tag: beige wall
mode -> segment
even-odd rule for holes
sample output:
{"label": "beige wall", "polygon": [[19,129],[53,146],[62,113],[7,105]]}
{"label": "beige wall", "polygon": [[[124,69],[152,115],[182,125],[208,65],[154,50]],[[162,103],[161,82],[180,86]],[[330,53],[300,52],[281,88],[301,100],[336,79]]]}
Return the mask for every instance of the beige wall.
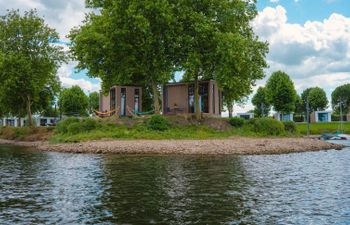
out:
{"label": "beige wall", "polygon": [[[176,103],[178,108],[184,109],[183,112],[185,113],[189,113],[188,90],[188,88],[189,84],[185,83],[181,83],[179,84],[169,84],[164,86],[163,91],[164,91],[164,88],[167,89],[167,94],[166,96],[163,92],[163,105],[164,109],[163,110],[164,114],[167,114],[165,102],[167,101],[167,105],[170,109],[170,110],[174,109],[174,104]],[[210,114],[214,114],[213,105],[213,98],[214,96],[215,104],[215,115],[220,115],[220,108],[219,97],[220,91],[219,91],[217,83],[212,80],[208,82],[205,82],[209,84],[208,89],[209,91],[208,96],[209,112]],[[214,95],[213,97],[212,89],[212,85],[214,85]]]}
{"label": "beige wall", "polygon": [[[116,107],[120,109],[121,103],[121,88],[126,88],[126,105],[131,109],[129,110],[134,110],[134,97],[135,89],[139,89],[140,91],[140,96],[139,100],[140,104],[139,107],[139,111],[142,111],[142,88],[140,87],[126,86],[114,86],[110,89],[115,88],[116,92]],[[106,96],[101,93],[100,95],[101,99],[100,102],[102,103],[100,106],[100,111],[110,111],[110,93]],[[128,116],[132,116],[130,112],[126,109],[126,115]]]}
{"label": "beige wall", "polygon": [[173,86],[168,86],[167,89],[167,100],[168,104],[166,105],[171,109],[173,109],[176,103],[177,105],[177,107],[183,109],[183,110],[184,113],[188,113],[188,85],[175,85]]}

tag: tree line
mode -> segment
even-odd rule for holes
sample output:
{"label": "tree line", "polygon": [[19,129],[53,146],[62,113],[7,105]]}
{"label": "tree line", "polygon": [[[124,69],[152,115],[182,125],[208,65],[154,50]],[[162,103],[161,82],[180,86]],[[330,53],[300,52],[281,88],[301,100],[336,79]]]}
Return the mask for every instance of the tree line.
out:
{"label": "tree line", "polygon": [[[272,109],[283,114],[295,113],[303,116],[308,110],[310,112],[326,110],[329,106],[329,102],[327,98],[326,93],[321,87],[311,87],[306,89],[298,96],[293,83],[288,74],[281,71],[273,72],[267,82],[265,87],[259,87],[252,99],[252,103],[254,106],[254,112],[257,117],[267,117]],[[344,113],[349,113],[350,99],[350,84],[345,84],[338,87],[332,92],[331,103],[333,109],[335,113],[339,113],[340,105]]]}

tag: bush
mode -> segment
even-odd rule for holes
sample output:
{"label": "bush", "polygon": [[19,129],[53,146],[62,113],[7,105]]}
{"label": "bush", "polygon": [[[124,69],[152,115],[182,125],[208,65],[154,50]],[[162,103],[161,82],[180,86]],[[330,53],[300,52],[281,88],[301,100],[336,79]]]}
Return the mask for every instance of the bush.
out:
{"label": "bush", "polygon": [[285,121],[283,122],[284,126],[284,130],[291,133],[295,133],[297,132],[297,128],[295,122],[291,121]]}
{"label": "bush", "polygon": [[275,120],[271,118],[258,118],[260,119],[256,119],[254,122],[253,128],[255,132],[266,135],[279,135],[284,133],[284,126],[282,122]]}
{"label": "bush", "polygon": [[82,131],[86,132],[91,131],[97,128],[98,126],[98,122],[94,119],[90,118],[87,118],[83,119],[81,123],[81,127]]}
{"label": "bush", "polygon": [[153,130],[162,131],[164,131],[170,128],[168,127],[170,126],[166,118],[160,115],[154,115],[148,120],[147,121],[147,128]]}
{"label": "bush", "polygon": [[80,121],[78,118],[74,117],[70,117],[66,119],[59,122],[56,127],[56,131],[57,133],[61,133],[63,134],[68,133],[68,127],[70,124],[77,123]]}
{"label": "bush", "polygon": [[233,117],[235,118],[231,118],[230,117],[229,122],[233,127],[239,128],[242,127],[245,123],[245,119],[238,117]]}
{"label": "bush", "polygon": [[83,131],[82,127],[80,122],[75,122],[77,123],[72,123],[69,125],[68,125],[67,129],[67,133],[72,134],[77,134],[81,132],[82,131]]}

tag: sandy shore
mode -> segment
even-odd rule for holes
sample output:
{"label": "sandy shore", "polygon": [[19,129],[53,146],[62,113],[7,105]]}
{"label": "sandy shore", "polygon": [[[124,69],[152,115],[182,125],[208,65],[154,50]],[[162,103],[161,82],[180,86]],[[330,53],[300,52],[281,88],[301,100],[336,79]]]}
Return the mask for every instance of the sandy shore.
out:
{"label": "sandy shore", "polygon": [[253,154],[277,154],[298,152],[328,150],[333,149],[341,150],[344,146],[329,143],[322,141],[306,138],[251,138],[235,137],[235,138],[216,140],[130,140],[114,140],[96,141],[67,144],[50,144],[46,142],[20,142],[4,140],[0,140],[0,144],[9,144],[32,147],[42,151],[49,151],[75,153],[91,153],[106,154],[110,153],[117,154],[238,154],[242,155]]}

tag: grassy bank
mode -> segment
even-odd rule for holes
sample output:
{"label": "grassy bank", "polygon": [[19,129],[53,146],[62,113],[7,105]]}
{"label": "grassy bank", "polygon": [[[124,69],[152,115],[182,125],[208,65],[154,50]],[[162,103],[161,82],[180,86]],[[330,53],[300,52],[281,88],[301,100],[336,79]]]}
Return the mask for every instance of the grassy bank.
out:
{"label": "grassy bank", "polygon": [[[318,135],[319,134],[336,132],[336,131],[340,130],[340,123],[338,122],[333,122],[331,123],[311,123],[310,126],[310,134]],[[305,123],[299,123],[301,124],[297,124],[297,129],[299,133],[304,135],[307,134],[307,124]],[[343,125],[343,129],[344,133],[350,133],[350,123],[346,122],[344,122]]]}
{"label": "grassy bank", "polygon": [[59,123],[56,128],[27,128],[10,128],[8,127],[0,129],[0,138],[12,140],[36,141],[37,140],[48,140],[52,143],[67,143],[96,140],[111,139],[138,140],[142,139],[147,140],[163,140],[172,139],[177,140],[182,139],[187,140],[220,139],[234,136],[249,137],[265,137],[276,136],[280,137],[293,136],[297,136],[298,133],[294,124],[284,124],[278,121],[266,118],[246,121],[242,119],[234,119],[230,120],[222,118],[207,118],[199,122],[190,117],[181,116],[171,117],[154,116],[150,118],[141,118],[137,119],[127,118],[117,118],[99,119],[83,118],[85,119],[69,118]]}

